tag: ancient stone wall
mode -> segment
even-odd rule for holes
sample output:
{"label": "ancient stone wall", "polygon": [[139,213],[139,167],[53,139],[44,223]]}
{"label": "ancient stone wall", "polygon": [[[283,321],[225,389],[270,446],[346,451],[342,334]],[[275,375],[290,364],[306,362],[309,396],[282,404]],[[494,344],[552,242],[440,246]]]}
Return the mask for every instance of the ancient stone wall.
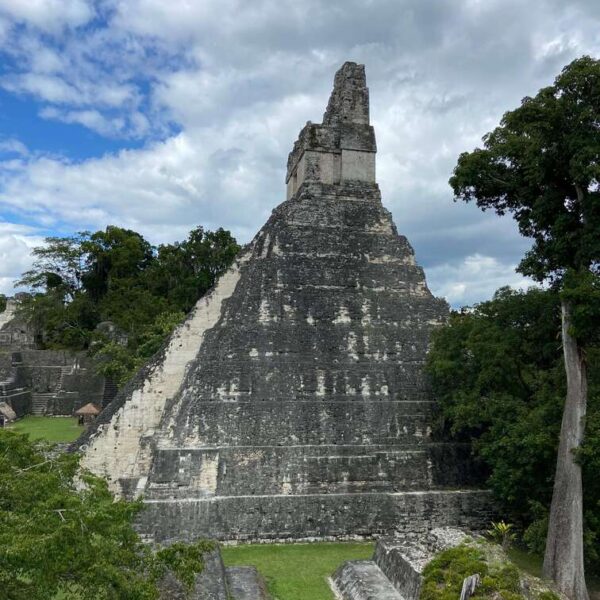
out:
{"label": "ancient stone wall", "polygon": [[[423,371],[431,330],[448,318],[447,303],[432,296],[406,237],[399,235],[388,211],[383,207],[377,183],[357,177],[332,182],[322,168],[324,155],[343,157],[346,150],[375,154],[374,134],[368,123],[368,96],[362,67],[349,62],[339,73],[323,125],[306,125],[289,158],[288,183],[300,167],[305,175],[290,199],[281,204],[209,296],[203,298],[165,347],[114,402],[83,441],[84,466],[108,477],[114,490],[130,497],[143,493],[147,507],[140,519],[140,531],[158,541],[204,537],[227,539],[321,538],[378,535],[387,531],[422,531],[437,525],[484,526],[490,515],[487,492],[458,490],[477,483],[477,474],[462,447],[434,439],[432,432],[434,402]],[[352,170],[372,170],[357,153]]]}
{"label": "ancient stone wall", "polygon": [[239,266],[245,259],[243,254],[231,269],[222,276],[213,290],[200,300],[183,324],[178,327],[160,352],[130,383],[115,399],[96,421],[96,427],[88,432],[79,442],[85,447],[83,466],[106,476],[115,491],[143,490],[150,470],[152,456],[150,444],[163,415],[165,404],[180,388],[189,363],[196,355],[203,342],[203,337],[207,331],[216,325],[221,314],[222,302],[232,294],[239,278]]}
{"label": "ancient stone wall", "polygon": [[76,409],[89,402],[103,407],[105,388],[105,379],[96,373],[94,363],[84,352],[74,353],[67,351],[39,350],[25,349],[19,352],[0,350],[0,363],[2,375],[0,379],[0,396],[11,405],[19,417],[29,414],[51,416],[71,416]]}
{"label": "ancient stone wall", "polygon": [[15,298],[8,298],[5,310],[0,315],[0,350],[21,350],[27,348],[35,348],[35,343],[33,333],[30,328],[17,316],[18,300]]}

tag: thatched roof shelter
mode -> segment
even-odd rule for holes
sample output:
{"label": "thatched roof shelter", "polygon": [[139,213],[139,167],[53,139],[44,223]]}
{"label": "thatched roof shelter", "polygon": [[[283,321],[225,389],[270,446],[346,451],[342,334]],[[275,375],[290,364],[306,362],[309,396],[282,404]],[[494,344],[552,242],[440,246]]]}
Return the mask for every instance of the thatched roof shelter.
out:
{"label": "thatched roof shelter", "polygon": [[5,402],[0,402],[0,416],[4,422],[10,422],[16,420],[17,416],[15,412],[10,405]]}
{"label": "thatched roof shelter", "polygon": [[74,415],[79,417],[79,424],[86,425],[92,423],[101,411],[95,404],[91,403],[87,403],[74,412]]}
{"label": "thatched roof shelter", "polygon": [[83,406],[73,413],[77,416],[82,416],[80,415],[87,416],[85,415],[97,416],[101,411],[94,403],[88,403]]}

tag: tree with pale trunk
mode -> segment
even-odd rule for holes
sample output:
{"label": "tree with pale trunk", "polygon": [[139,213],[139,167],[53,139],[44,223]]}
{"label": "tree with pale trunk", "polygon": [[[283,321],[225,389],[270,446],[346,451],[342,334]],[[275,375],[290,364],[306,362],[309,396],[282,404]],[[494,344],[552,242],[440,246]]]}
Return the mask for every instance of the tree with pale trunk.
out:
{"label": "tree with pale trunk", "polygon": [[599,332],[600,308],[599,296],[600,284],[600,61],[584,56],[565,67],[551,86],[541,89],[535,97],[525,97],[520,106],[504,115],[499,126],[483,137],[484,147],[461,155],[450,180],[456,200],[473,201],[483,210],[492,209],[499,215],[512,214],[521,234],[534,240],[532,247],[525,255],[518,268],[521,273],[556,288],[560,292],[562,322],[561,335],[567,384],[547,536],[543,571],[570,600],[589,600],[584,574],[582,476],[577,454],[583,442],[587,401],[586,345]]}

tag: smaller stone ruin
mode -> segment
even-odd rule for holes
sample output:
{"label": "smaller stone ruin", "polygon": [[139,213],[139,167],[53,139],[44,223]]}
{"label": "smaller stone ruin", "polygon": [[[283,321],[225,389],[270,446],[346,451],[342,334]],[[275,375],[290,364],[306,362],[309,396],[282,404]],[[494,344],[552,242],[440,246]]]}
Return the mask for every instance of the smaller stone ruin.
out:
{"label": "smaller stone ruin", "polygon": [[90,401],[101,408],[110,402],[117,392],[116,386],[96,373],[94,361],[84,352],[73,352],[61,350],[44,350],[36,347],[34,334],[18,315],[18,297],[8,299],[6,308],[0,315],[0,402],[4,402],[14,411],[18,419],[29,414],[40,416],[71,416],[73,412]]}

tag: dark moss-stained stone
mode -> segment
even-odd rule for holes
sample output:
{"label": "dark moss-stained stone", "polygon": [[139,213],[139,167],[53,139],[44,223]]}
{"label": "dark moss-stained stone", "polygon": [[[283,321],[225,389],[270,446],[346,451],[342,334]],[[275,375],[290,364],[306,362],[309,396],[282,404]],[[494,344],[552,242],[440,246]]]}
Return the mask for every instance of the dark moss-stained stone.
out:
{"label": "dark moss-stained stone", "polygon": [[364,66],[347,63],[339,70],[323,124],[305,126],[288,160],[288,200],[281,204],[209,295],[204,297],[151,363],[147,365],[107,409],[82,441],[85,466],[109,477],[114,490],[131,497],[141,493],[148,507],[139,520],[142,533],[157,541],[211,537],[222,539],[320,538],[376,535],[390,531],[423,531],[438,525],[482,526],[490,516],[486,492],[459,490],[477,481],[463,448],[432,439],[432,400],[423,370],[431,330],[447,318],[447,303],[432,296],[408,240],[398,233],[389,212],[383,207],[375,176],[375,136],[370,124]]}

